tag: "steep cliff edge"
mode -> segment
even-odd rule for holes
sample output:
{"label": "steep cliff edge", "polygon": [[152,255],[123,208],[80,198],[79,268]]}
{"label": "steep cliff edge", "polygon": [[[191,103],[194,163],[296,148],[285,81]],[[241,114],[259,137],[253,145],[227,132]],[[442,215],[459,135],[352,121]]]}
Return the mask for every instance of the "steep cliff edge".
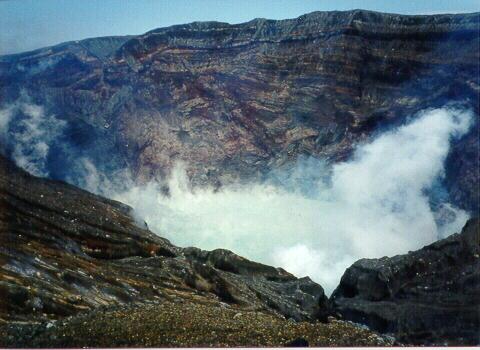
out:
{"label": "steep cliff edge", "polygon": [[414,252],[389,258],[359,260],[345,271],[339,286],[331,296],[333,307],[346,319],[365,324],[383,333],[392,333],[401,342],[417,344],[440,345],[451,344],[476,345],[480,344],[480,222],[477,217],[468,221],[461,233],[452,235]]}
{"label": "steep cliff edge", "polygon": [[445,183],[453,204],[473,212],[478,211],[479,165],[478,117],[479,73],[479,14],[405,16],[358,10],[343,12],[316,12],[293,19],[279,21],[260,19],[240,24],[200,22],[157,29],[132,38],[101,38],[0,58],[0,102],[5,107],[28,96],[30,101],[44,107],[45,113],[69,122],[64,135],[58,141],[52,140],[46,169],[53,178],[68,179],[64,169],[75,169],[78,156],[88,156],[100,170],[107,173],[126,167],[139,182],[167,177],[175,161],[184,161],[193,184],[221,186],[237,180],[258,179],[271,170],[294,161],[300,155],[324,158],[332,162],[347,158],[356,143],[387,127],[404,122],[406,117],[422,109],[440,107],[453,101],[475,111],[475,124],[470,133],[454,143],[446,165]]}

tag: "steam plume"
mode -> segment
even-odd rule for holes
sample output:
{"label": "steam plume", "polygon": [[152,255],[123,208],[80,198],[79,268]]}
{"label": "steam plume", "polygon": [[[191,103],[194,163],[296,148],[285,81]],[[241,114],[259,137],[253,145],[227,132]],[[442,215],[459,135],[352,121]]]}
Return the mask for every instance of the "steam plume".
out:
{"label": "steam plume", "polygon": [[226,187],[216,192],[211,189],[190,189],[183,165],[177,165],[169,182],[170,197],[163,195],[158,184],[152,183],[112,195],[117,199],[132,205],[147,222],[152,230],[168,237],[175,243],[183,246],[194,245],[207,249],[228,248],[246,257],[282,267],[300,276],[308,275],[324,286],[329,293],[337,284],[345,268],[359,258],[393,255],[416,249],[461,229],[469,215],[445,202],[440,207],[449,212],[451,218],[440,223],[439,214],[432,210],[426,191],[444,175],[444,162],[449,150],[450,139],[459,137],[468,131],[472,120],[471,112],[448,108],[425,111],[419,114],[409,123],[396,129],[382,134],[369,143],[359,146],[351,160],[328,167],[322,161],[313,159],[300,160],[294,169],[286,173],[275,171],[267,182]]}

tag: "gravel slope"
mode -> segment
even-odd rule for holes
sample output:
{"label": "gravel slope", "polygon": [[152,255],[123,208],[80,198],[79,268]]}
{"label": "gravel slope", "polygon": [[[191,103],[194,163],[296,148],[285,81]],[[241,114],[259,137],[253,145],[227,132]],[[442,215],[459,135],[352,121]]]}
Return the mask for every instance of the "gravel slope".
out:
{"label": "gravel slope", "polygon": [[178,301],[170,302],[131,305],[106,309],[99,309],[55,322],[44,323],[33,326],[11,326],[0,329],[0,347],[7,347],[191,347],[246,346],[283,346],[295,340],[299,343],[299,338],[306,340],[310,346],[388,346],[393,345],[392,339],[380,336],[366,329],[350,323],[331,319],[328,324],[320,323],[297,322],[264,312],[242,310],[230,305],[205,302]]}

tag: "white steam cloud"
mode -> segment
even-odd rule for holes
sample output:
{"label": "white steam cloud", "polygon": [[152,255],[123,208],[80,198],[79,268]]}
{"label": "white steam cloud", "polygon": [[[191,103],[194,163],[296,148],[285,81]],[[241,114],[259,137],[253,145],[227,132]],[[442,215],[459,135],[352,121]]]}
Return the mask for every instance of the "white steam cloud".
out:
{"label": "white steam cloud", "polygon": [[[409,123],[394,130],[382,134],[369,143],[359,146],[351,160],[328,167],[321,161],[312,159],[300,161],[294,171],[283,177],[284,181],[232,186],[216,191],[212,189],[191,189],[182,166],[176,167],[169,182],[170,196],[165,196],[156,183],[131,188],[126,192],[111,194],[114,198],[131,205],[148,223],[152,230],[183,246],[195,245],[205,249],[226,248],[251,259],[282,267],[299,276],[308,275],[323,286],[329,294],[336,286],[345,269],[359,258],[399,254],[419,248],[453,232],[459,231],[469,215],[447,203],[440,203],[439,210],[433,211],[426,193],[444,173],[444,162],[449,150],[450,140],[467,132],[473,120],[471,112],[445,108],[425,111],[419,114]],[[272,178],[283,178],[277,173]]]}
{"label": "white steam cloud", "polygon": [[[125,202],[135,208],[137,215],[147,221],[152,230],[182,246],[197,246],[205,249],[226,248],[251,259],[282,267],[298,276],[309,276],[323,286],[328,294],[336,287],[345,269],[359,258],[389,256],[417,249],[438,239],[459,231],[468,218],[468,214],[444,201],[433,203],[429,191],[435,193],[440,179],[444,176],[444,163],[449,151],[451,139],[459,137],[467,132],[473,121],[472,112],[451,108],[444,108],[421,112],[407,124],[382,134],[367,143],[358,146],[351,160],[329,166],[324,161],[312,158],[300,159],[291,169],[273,170],[268,181],[243,185],[232,185],[216,191],[210,188],[192,189],[186,175],[185,165],[177,164],[168,183],[169,195],[160,189],[162,184],[153,182],[143,186],[136,186],[127,169],[106,175],[100,171],[90,159],[83,157],[77,159],[66,180],[90,191]],[[47,163],[51,144],[64,132],[67,123],[45,113],[42,107],[32,103],[26,96],[0,111],[0,139],[18,165],[36,176],[48,176]]]}
{"label": "white steam cloud", "polygon": [[127,168],[112,173],[107,176],[103,172],[98,170],[93,161],[92,162],[89,158],[84,156],[77,159],[76,163],[72,169],[71,174],[67,176],[66,181],[82,188],[90,192],[108,197],[112,197],[120,191],[119,189],[130,188],[134,186],[134,182]]}
{"label": "white steam cloud", "polygon": [[[45,177],[49,175],[46,164],[51,142],[61,135],[66,125],[66,122],[58,119],[54,116],[45,114],[43,107],[29,102],[27,97],[23,96],[19,101],[0,110],[0,139],[2,142],[2,152],[3,154],[8,146],[12,148],[11,156],[17,165],[21,167],[33,175]],[[20,115],[20,118],[15,118],[15,125],[11,125],[14,117]]]}

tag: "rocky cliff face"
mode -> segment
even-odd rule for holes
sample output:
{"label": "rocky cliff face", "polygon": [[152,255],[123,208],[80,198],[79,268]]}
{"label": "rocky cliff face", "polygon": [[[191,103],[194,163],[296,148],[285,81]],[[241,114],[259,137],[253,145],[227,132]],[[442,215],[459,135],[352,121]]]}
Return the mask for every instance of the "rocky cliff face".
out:
{"label": "rocky cliff face", "polygon": [[477,212],[479,179],[478,104],[479,14],[421,16],[403,16],[361,11],[343,12],[316,12],[295,19],[278,21],[259,19],[236,25],[215,22],[195,23],[158,29],[136,37],[90,39],[18,55],[0,57],[0,100],[4,106],[28,95],[31,101],[44,107],[46,112],[69,123],[60,147],[53,140],[51,148],[55,155],[48,158],[47,166],[51,177],[65,179],[69,175],[57,169],[73,168],[77,155],[87,155],[105,172],[127,167],[139,182],[166,176],[175,162],[181,160],[187,163],[189,175],[195,185],[211,184],[218,186],[240,179],[260,178],[270,170],[288,163],[302,155],[321,157],[334,161],[348,157],[353,145],[386,127],[403,122],[407,116],[419,110],[455,102],[472,109],[477,117],[470,133],[454,144],[447,164],[446,185],[452,201],[462,208]]}
{"label": "rocky cliff face", "polygon": [[336,309],[344,318],[365,324],[383,333],[393,333],[399,341],[407,343],[436,345],[455,344],[479,345],[480,341],[479,327],[480,323],[480,219],[469,220],[461,232],[411,253],[388,258],[359,260],[346,271],[338,288],[334,291],[331,300]]}

